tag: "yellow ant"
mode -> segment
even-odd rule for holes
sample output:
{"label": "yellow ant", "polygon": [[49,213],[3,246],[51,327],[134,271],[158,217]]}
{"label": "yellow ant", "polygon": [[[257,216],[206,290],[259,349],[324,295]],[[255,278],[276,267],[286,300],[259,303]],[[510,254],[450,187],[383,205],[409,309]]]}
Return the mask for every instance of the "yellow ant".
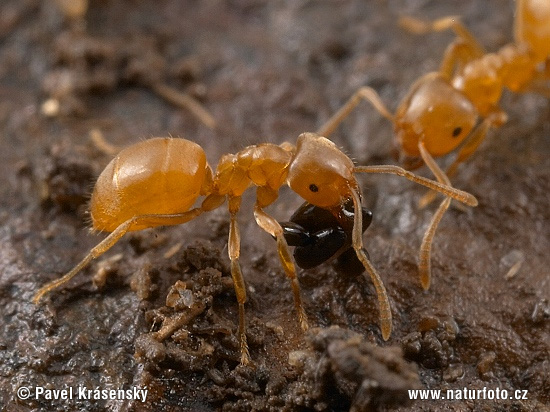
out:
{"label": "yellow ant", "polygon": [[[466,161],[477,149],[491,127],[498,127],[507,121],[507,116],[498,106],[504,87],[516,92],[533,91],[550,95],[550,87],[543,82],[550,80],[550,0],[518,0],[514,31],[515,41],[504,46],[495,53],[487,53],[474,37],[457,18],[447,17],[428,23],[411,18],[402,18],[400,23],[414,33],[452,29],[458,36],[446,49],[439,71],[426,74],[414,83],[393,114],[386,107],[375,90],[369,87],[362,87],[317,132],[328,137],[362,100],[370,102],[378,112],[392,122],[394,129],[394,141],[399,153],[400,161],[406,169],[413,169],[425,163],[439,182],[451,186],[449,178],[455,174],[460,163]],[[429,287],[431,279],[430,262],[431,245],[437,227],[452,199],[447,197],[439,206],[431,221],[421,245],[419,260],[419,273],[422,286],[426,291]],[[447,155],[457,150],[457,156],[444,173],[433,158]],[[429,192],[420,200],[420,207],[424,207],[434,199],[434,192]]]}
{"label": "yellow ant", "polygon": [[[352,160],[327,139],[312,133],[304,133],[299,136],[296,146],[286,142],[279,146],[267,143],[249,146],[236,154],[225,154],[220,160],[214,173],[208,165],[204,151],[198,144],[184,139],[166,138],[155,138],[141,142],[124,149],[111,161],[100,175],[93,190],[90,207],[93,229],[111,233],[88,253],[83,260],[64,276],[45,285],[34,295],[33,302],[38,303],[44,295],[66,283],[93,260],[107,251],[127,232],[160,226],[183,224],[219,207],[227,200],[230,217],[228,248],[231,272],[238,303],[239,317],[238,337],[240,344],[242,365],[250,361],[246,339],[244,306],[246,299],[246,289],[239,262],[240,248],[240,236],[236,217],[239,210],[243,193],[251,186],[257,186],[254,216],[257,224],[276,239],[279,258],[293,290],[295,305],[301,327],[305,330],[308,324],[302,301],[294,262],[280,223],[263,210],[277,199],[279,189],[285,184],[311,204],[329,211],[344,224],[350,218],[344,213],[351,200],[354,210],[361,210],[360,190],[355,173],[382,173],[399,175],[471,206],[477,206],[477,199],[470,194],[416,175],[397,166],[354,166]],[[387,340],[391,333],[391,312],[386,290],[378,274],[368,259],[362,247],[362,213],[353,213],[352,246],[375,286],[379,307],[380,327],[383,339]],[[199,207],[192,208],[199,196],[205,196]]]}

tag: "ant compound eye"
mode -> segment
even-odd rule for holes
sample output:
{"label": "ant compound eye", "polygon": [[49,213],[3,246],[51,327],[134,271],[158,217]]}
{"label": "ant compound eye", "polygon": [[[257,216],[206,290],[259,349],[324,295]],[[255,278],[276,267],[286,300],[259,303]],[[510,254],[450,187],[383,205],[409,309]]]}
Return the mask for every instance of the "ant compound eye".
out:
{"label": "ant compound eye", "polygon": [[453,130],[452,135],[453,137],[457,137],[462,131],[462,128],[461,127],[457,127]]}
{"label": "ant compound eye", "polygon": [[309,188],[310,191],[315,193],[318,192],[319,189],[317,185],[313,184],[311,184],[310,183]]}

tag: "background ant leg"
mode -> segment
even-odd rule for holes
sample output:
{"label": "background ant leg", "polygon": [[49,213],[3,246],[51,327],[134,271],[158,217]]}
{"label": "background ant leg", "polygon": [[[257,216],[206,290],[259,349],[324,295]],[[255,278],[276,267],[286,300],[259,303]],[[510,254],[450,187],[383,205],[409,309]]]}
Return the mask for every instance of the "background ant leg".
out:
{"label": "background ant leg", "polygon": [[447,209],[448,209],[452,199],[447,196],[440,205],[433,216],[431,221],[425,233],[421,244],[419,256],[419,262],[418,266],[420,279],[421,284],[424,290],[428,290],[431,282],[431,249],[435,232],[439,224]]}
{"label": "background ant leg", "polygon": [[[447,178],[454,176],[459,165],[467,160],[475,152],[486,136],[488,131],[491,126],[500,124],[505,122],[506,116],[503,112],[499,112],[494,115],[486,118],[474,128],[463,145],[458,151],[457,156],[447,169],[446,174]],[[418,207],[421,209],[425,207],[434,201],[437,193],[430,189],[418,202]],[[432,168],[425,162],[433,173],[435,174],[436,167],[440,170],[429,154],[422,157],[431,158]],[[442,182],[439,178],[438,181]]]}
{"label": "background ant leg", "polygon": [[363,100],[370,102],[377,111],[393,123],[393,116],[386,107],[375,90],[370,87],[362,87],[354,93],[354,95],[330,118],[318,129],[317,134],[325,137],[330,135],[344,119],[348,117],[352,110]]}
{"label": "background ant leg", "polygon": [[486,54],[484,47],[480,44],[467,28],[460,22],[460,17],[454,16],[448,16],[437,19],[433,21],[424,21],[408,16],[404,16],[399,19],[399,25],[405,29],[415,34],[424,34],[428,32],[438,32],[452,29],[458,37],[468,44],[473,53],[479,57]]}
{"label": "background ant leg", "polygon": [[[442,202],[436,211],[423,237],[421,244],[419,256],[419,271],[420,281],[423,288],[425,291],[429,288],[431,281],[431,249],[436,230],[440,222],[451,202],[451,197],[446,197]],[[419,148],[421,156],[427,166],[432,172],[438,181],[439,182],[451,186],[448,176],[442,171],[433,158],[425,148],[424,144],[420,141]]]}
{"label": "background ant leg", "polygon": [[[490,116],[482,121],[473,131],[459,151],[456,158],[448,168],[447,171],[447,176],[453,176],[456,172],[459,164],[465,162],[478,148],[486,136],[489,129],[494,123],[494,119]],[[506,116],[503,112],[502,116]]]}
{"label": "background ant leg", "polygon": [[452,29],[458,37],[446,49],[438,72],[450,80],[456,71],[462,69],[468,62],[479,58],[486,54],[486,51],[470,32],[460,21],[458,17],[448,16],[436,20],[431,22],[426,22],[410,17],[401,17],[399,21],[399,25],[410,32],[417,34],[423,34],[429,32],[438,32]]}
{"label": "background ant leg", "polygon": [[300,324],[303,330],[308,330],[308,325],[307,316],[304,309],[298,279],[297,280],[296,268],[281,226],[275,219],[264,211],[258,201],[257,201],[254,207],[254,214],[257,224],[265,231],[276,238],[279,258],[286,274],[290,281],[294,297],[294,301]]}
{"label": "background ant leg", "polygon": [[[358,259],[362,263],[372,282],[376,290],[379,307],[379,317],[381,333],[384,340],[388,340],[391,334],[392,326],[392,316],[387,293],[384,285],[380,277],[368,258],[363,247],[362,238],[363,231],[362,228],[362,213],[354,213],[354,224],[352,234],[352,244]],[[351,189],[354,207],[354,210],[361,210],[361,206],[359,194],[353,189]]]}
{"label": "background ant leg", "polygon": [[467,63],[483,56],[483,54],[479,54],[478,48],[461,38],[458,38],[453,41],[446,49],[438,72],[450,81],[455,73],[461,71]]}
{"label": "background ant leg", "polygon": [[[452,187],[450,180],[448,176],[439,166],[424,146],[423,142],[419,142],[418,146],[422,159],[431,172],[433,173],[437,181],[448,186]],[[437,192],[433,190],[430,190],[419,200],[418,205],[419,209],[423,209],[435,199]]]}
{"label": "background ant leg", "polygon": [[231,264],[231,273],[238,304],[239,320],[238,334],[241,353],[241,364],[245,365],[250,362],[250,357],[246,337],[245,314],[244,305],[246,301],[246,289],[242,273],[239,262],[240,252],[240,234],[236,217],[237,212],[240,208],[241,200],[241,196],[229,198],[228,206],[230,215],[230,225],[228,245],[228,252]]}
{"label": "background ant leg", "polygon": [[186,212],[178,214],[164,215],[144,215],[136,216],[128,220],[121,224],[102,241],[91,250],[79,264],[63,276],[48,283],[37,291],[32,300],[36,305],[41,300],[43,296],[64,284],[74,277],[78,272],[84,268],[94,259],[100,256],[106,252],[113,246],[135,225],[145,225],[149,227],[168,225],[178,225],[189,221],[195,218],[206,210],[200,208],[196,208]]}

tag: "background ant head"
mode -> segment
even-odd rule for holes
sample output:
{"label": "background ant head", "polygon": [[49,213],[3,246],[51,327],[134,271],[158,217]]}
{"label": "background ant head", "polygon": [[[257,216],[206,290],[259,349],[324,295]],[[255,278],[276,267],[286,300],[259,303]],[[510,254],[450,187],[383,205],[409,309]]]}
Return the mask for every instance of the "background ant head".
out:
{"label": "background ant head", "polygon": [[470,133],[475,125],[478,117],[476,109],[466,96],[451,86],[445,79],[438,75],[429,75],[421,79],[411,89],[409,94],[398,108],[395,117],[395,133],[397,141],[406,155],[413,156],[419,156],[418,142],[422,141],[429,153],[436,157],[446,155],[458,147]]}
{"label": "background ant head", "polygon": [[296,147],[296,153],[290,165],[287,181],[292,190],[313,205],[328,209],[336,208],[340,209],[345,202],[351,197],[351,189],[357,189],[357,183],[353,173],[354,166],[352,161],[329,140],[321,136],[311,133],[304,133],[299,136]]}

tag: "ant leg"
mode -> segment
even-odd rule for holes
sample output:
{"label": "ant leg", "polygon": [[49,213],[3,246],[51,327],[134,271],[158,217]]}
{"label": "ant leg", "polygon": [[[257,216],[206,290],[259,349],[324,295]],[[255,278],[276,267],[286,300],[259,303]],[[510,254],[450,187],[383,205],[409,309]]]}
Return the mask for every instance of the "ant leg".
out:
{"label": "ant leg", "polygon": [[441,220],[447,209],[448,209],[452,199],[448,197],[446,197],[435,212],[422,240],[419,256],[419,267],[418,265],[420,280],[421,284],[424,290],[428,290],[431,282],[431,249],[435,232]]}
{"label": "ant leg", "polygon": [[244,365],[250,363],[250,357],[248,349],[246,334],[245,315],[244,305],[246,301],[246,288],[239,262],[240,252],[240,233],[236,217],[237,213],[240,208],[241,200],[241,196],[229,197],[228,205],[230,216],[230,225],[228,245],[228,252],[231,264],[231,273],[238,304],[239,320],[238,334],[241,353],[241,364]]}
{"label": "ant leg", "polygon": [[480,44],[467,28],[460,22],[460,17],[454,16],[449,16],[426,22],[412,17],[404,16],[399,19],[399,25],[403,28],[415,34],[424,34],[428,32],[439,32],[452,29],[458,37],[468,44],[470,49],[479,57],[486,54],[484,47]]}
{"label": "ant leg", "polygon": [[[446,172],[446,176],[450,177],[455,176],[458,166],[472,156],[484,139],[488,131],[491,126],[499,126],[507,121],[507,115],[503,112],[497,112],[484,119],[471,133],[465,143],[460,149],[454,161],[449,166]],[[418,204],[419,208],[421,209],[427,206],[435,199],[436,193],[433,191],[428,191],[420,200]],[[433,167],[429,167],[432,172],[436,172]]]}
{"label": "ant leg", "polygon": [[303,330],[308,330],[308,325],[307,316],[304,309],[298,280],[296,272],[296,268],[281,226],[276,220],[265,212],[259,202],[257,201],[254,207],[254,214],[257,224],[265,231],[276,238],[279,258],[286,275],[290,280],[293,293],[296,311],[297,311],[300,324]]}
{"label": "ant leg", "polygon": [[185,93],[180,92],[165,84],[161,83],[156,83],[151,86],[152,89],[156,94],[164,99],[168,102],[182,108],[186,109],[206,126],[211,129],[216,128],[216,122],[214,118],[196,99]]}
{"label": "ant leg", "polygon": [[[460,163],[462,163],[472,156],[484,139],[490,127],[495,125],[499,126],[507,121],[507,117],[505,113],[500,111],[492,114],[486,118],[478,125],[474,129],[470,134],[464,144],[460,149],[454,161],[448,167],[445,174],[441,171],[433,159],[424,148],[425,153],[422,157],[426,164],[440,182],[451,186],[449,182],[440,180],[441,172],[446,178],[454,176]],[[421,210],[435,200],[436,194],[432,189],[426,193],[419,201],[418,206]],[[438,176],[436,170],[439,170],[439,178]]]}
{"label": "ant leg", "polygon": [[[455,175],[459,164],[467,160],[477,149],[485,137],[488,131],[491,126],[499,126],[507,121],[507,117],[504,112],[498,111],[486,118],[477,126],[474,129],[468,137],[465,143],[460,149],[455,159],[448,168],[446,172],[446,177],[451,177]],[[429,191],[419,200],[419,208],[421,209],[425,207],[435,199],[436,193],[433,191]],[[435,167],[429,167],[431,171],[435,173]]]}
{"label": "ant leg", "polygon": [[452,42],[446,49],[438,72],[450,81],[456,72],[460,72],[467,63],[482,56],[484,54],[479,54],[479,50],[470,43],[461,38],[459,38]]}
{"label": "ant leg", "polygon": [[432,180],[421,176],[419,176],[398,166],[392,165],[379,165],[377,166],[358,166],[354,167],[354,173],[369,173],[392,174],[400,176],[419,184],[441,193],[469,206],[478,206],[478,201],[474,196],[466,192]]}
{"label": "ant leg", "polygon": [[195,208],[184,213],[165,215],[142,215],[136,216],[122,223],[102,241],[91,250],[80,263],[62,277],[48,283],[37,291],[32,300],[37,305],[43,296],[64,284],[74,277],[78,272],[84,268],[94,259],[100,256],[106,252],[113,246],[135,225],[144,225],[150,227],[182,224],[192,220],[204,212],[212,210],[220,206],[223,202],[224,198],[216,195],[210,195],[205,198],[200,208]]}
{"label": "ant leg", "polygon": [[[434,175],[436,177],[437,181],[448,186],[452,187],[449,178],[448,174],[444,173],[433,158],[425,148],[424,144],[421,141],[419,144],[419,149],[422,159],[426,165]],[[428,205],[436,198],[437,192],[433,190],[430,190],[419,200],[418,205],[419,209],[423,209]]]}
{"label": "ant leg", "polygon": [[[436,230],[447,209],[449,208],[451,201],[451,197],[446,197],[436,211],[423,237],[420,249],[419,258],[419,272],[421,284],[424,290],[428,290],[431,282],[431,249]],[[439,182],[451,186],[448,176],[442,171],[433,158],[425,148],[424,144],[420,141],[419,146],[420,154],[425,163],[434,174]],[[436,193],[432,191],[431,193]]]}
{"label": "ant leg", "polygon": [[[366,255],[363,248],[362,237],[362,213],[355,212],[354,215],[354,223],[352,235],[352,241],[357,257],[364,267],[374,285],[377,295],[379,307],[379,317],[381,333],[384,340],[388,340],[391,334],[392,326],[392,316],[389,302],[386,290],[380,277]],[[355,211],[361,210],[361,203],[359,195],[353,188],[351,190]]]}
{"label": "ant leg", "polygon": [[496,122],[494,117],[490,116],[486,118],[475,128],[459,151],[456,158],[447,169],[447,175],[452,176],[455,174],[459,164],[465,161],[472,156],[484,139],[485,138],[490,127],[494,124],[504,123],[506,120],[506,116],[502,111],[496,114],[498,117]]}
{"label": "ant leg", "polygon": [[331,134],[345,118],[347,118],[353,109],[363,100],[370,102],[377,111],[393,123],[393,116],[386,107],[375,90],[369,87],[362,87],[354,93],[354,95],[329,119],[319,128],[317,134],[325,137]]}
{"label": "ant leg", "polygon": [[415,34],[423,34],[429,32],[438,32],[452,29],[459,38],[454,41],[446,48],[439,72],[448,79],[451,79],[455,71],[463,68],[465,64],[486,54],[486,51],[470,32],[460,21],[459,17],[449,16],[430,22],[426,22],[410,17],[401,17],[398,24],[405,29]]}
{"label": "ant leg", "polygon": [[423,142],[419,142],[418,146],[422,159],[426,165],[434,175],[439,183],[444,184],[452,188],[452,186],[448,177],[439,166],[427,150]]}
{"label": "ant leg", "polygon": [[120,225],[88,253],[85,258],[70,271],[60,278],[50,282],[38,290],[32,299],[33,303],[38,304],[42,297],[48,293],[64,284],[74,277],[78,272],[84,268],[94,259],[102,255],[118,242],[130,229],[133,225],[142,224],[154,223],[155,226],[164,225],[174,225],[187,222],[198,216],[203,211],[198,208],[181,214],[167,215],[143,215],[134,217],[126,221]]}
{"label": "ant leg", "polygon": [[[422,144],[418,144],[424,161],[440,181],[438,182],[419,176],[397,166],[390,165],[370,166],[358,166],[354,168],[354,172],[359,173],[382,173],[395,174],[406,178],[417,183],[444,194],[469,206],[477,206],[478,202],[474,196],[466,192],[456,189],[451,186],[448,178],[433,159],[427,152]],[[431,243],[437,227],[444,213],[450,204],[450,200],[445,199],[432,220],[422,242],[420,256],[420,262],[419,267],[421,271],[421,279],[429,279],[427,280],[422,280],[422,285],[427,284],[429,287],[430,270],[429,261],[431,249]]]}

